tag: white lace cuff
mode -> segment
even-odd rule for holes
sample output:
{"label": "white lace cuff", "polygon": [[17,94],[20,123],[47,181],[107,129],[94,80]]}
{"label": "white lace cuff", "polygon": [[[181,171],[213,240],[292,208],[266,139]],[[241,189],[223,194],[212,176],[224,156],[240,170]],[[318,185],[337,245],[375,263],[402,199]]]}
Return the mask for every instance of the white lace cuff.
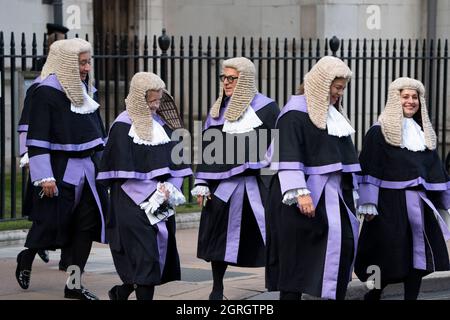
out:
{"label": "white lace cuff", "polygon": [[287,205],[297,204],[297,200],[298,196],[310,195],[308,194],[312,193],[306,188],[298,188],[300,189],[295,189],[287,191],[284,195],[282,202]]}
{"label": "white lace cuff", "polygon": [[145,201],[140,204],[140,208],[144,210],[147,215],[150,213],[154,213],[160,206],[165,200],[165,194],[158,190],[156,190],[153,194],[148,200],[149,201]]}
{"label": "white lace cuff", "polygon": [[45,178],[38,180],[34,181],[33,184],[33,185],[37,187],[38,186],[44,182],[55,181],[56,181],[54,177],[48,177],[50,178]]}
{"label": "white lace cuff", "polygon": [[29,164],[29,160],[28,153],[26,153],[21,157],[20,162],[20,168],[22,168]]}
{"label": "white lace cuff", "polygon": [[165,187],[169,192],[169,196],[168,203],[173,207],[177,206],[186,202],[186,200],[184,196],[172,183],[168,182],[164,182]]}
{"label": "white lace cuff", "polygon": [[195,187],[191,190],[191,195],[195,197],[202,196],[210,196],[210,190],[208,186],[204,186],[200,185]]}
{"label": "white lace cuff", "polygon": [[358,212],[359,214],[368,215],[378,215],[378,212],[376,206],[373,204],[363,204],[365,205],[360,205],[358,208]]}

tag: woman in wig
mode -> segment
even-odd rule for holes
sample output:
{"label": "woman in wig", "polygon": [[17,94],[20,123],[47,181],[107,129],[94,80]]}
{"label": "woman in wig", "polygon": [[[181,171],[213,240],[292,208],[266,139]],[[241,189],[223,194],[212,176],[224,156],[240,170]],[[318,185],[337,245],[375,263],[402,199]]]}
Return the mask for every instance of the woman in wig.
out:
{"label": "woman in wig", "polygon": [[450,270],[449,258],[445,241],[450,238],[450,234],[437,209],[450,209],[450,180],[436,151],[436,136],[429,118],[425,98],[425,89],[422,83],[414,79],[404,77],[397,79],[390,84],[387,103],[376,124],[371,127],[365,137],[360,159],[362,170],[360,178],[360,195],[358,211],[366,217],[362,228],[355,266],[355,272],[361,281],[366,281],[373,271],[367,269],[373,265],[380,269],[376,275],[374,288],[365,295],[365,300],[379,300],[383,289],[389,284],[404,282],[404,300],[414,300],[418,297],[422,277],[435,271]]}

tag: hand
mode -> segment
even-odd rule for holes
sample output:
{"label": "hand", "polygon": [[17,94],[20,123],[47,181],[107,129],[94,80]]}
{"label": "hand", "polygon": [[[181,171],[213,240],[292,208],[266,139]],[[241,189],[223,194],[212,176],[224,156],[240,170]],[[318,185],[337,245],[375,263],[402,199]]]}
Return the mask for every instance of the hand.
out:
{"label": "hand", "polygon": [[371,215],[368,214],[364,215],[365,222],[366,221],[368,222],[372,221],[375,217],[375,215]]}
{"label": "hand", "polygon": [[47,182],[43,182],[39,185],[42,187],[42,191],[41,192],[46,196],[52,198],[52,197],[57,195],[57,193],[58,189],[57,189],[55,181],[45,181]]}
{"label": "hand", "polygon": [[158,190],[159,191],[164,194],[164,200],[166,201],[169,197],[170,193],[168,189],[167,191],[165,184],[161,184]]}
{"label": "hand", "polygon": [[204,196],[198,195],[197,198],[197,204],[201,207],[205,206],[204,205],[205,197],[206,197],[206,200],[211,200],[211,196],[209,195],[210,196]]}
{"label": "hand", "polygon": [[315,215],[315,207],[314,207],[312,199],[310,195],[302,195],[304,196],[299,196],[297,197],[298,207],[301,213],[311,218],[313,218]]}

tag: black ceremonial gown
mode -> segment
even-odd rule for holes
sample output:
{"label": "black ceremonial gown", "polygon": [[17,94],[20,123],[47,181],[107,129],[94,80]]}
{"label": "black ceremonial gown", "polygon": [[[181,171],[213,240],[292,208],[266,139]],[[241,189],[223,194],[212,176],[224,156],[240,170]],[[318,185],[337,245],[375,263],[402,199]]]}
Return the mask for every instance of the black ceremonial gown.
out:
{"label": "black ceremonial gown", "polygon": [[[351,278],[351,272],[356,250],[359,223],[355,216],[355,210],[352,190],[355,184],[352,173],[360,171],[356,152],[350,136],[340,138],[328,134],[326,130],[317,129],[308,116],[305,96],[293,96],[282,110],[277,122],[279,133],[279,143],[275,148],[272,158],[271,168],[279,171],[271,183],[269,203],[267,210],[269,231],[268,236],[268,250],[266,270],[266,285],[269,290],[305,293],[328,299],[344,299],[347,285]],[[306,188],[310,191],[315,209],[315,218],[310,218],[302,214],[296,204],[288,205],[282,203],[284,192],[300,188]]]}
{"label": "black ceremonial gown", "polygon": [[386,143],[379,123],[370,128],[366,135],[360,159],[363,174],[359,176],[360,188],[360,194],[359,205],[372,203],[377,206],[378,215],[372,221],[363,223],[359,241],[355,269],[356,274],[361,281],[366,281],[373,271],[368,269],[369,265],[380,267],[382,285],[399,282],[403,282],[413,268],[420,270],[425,274],[437,271],[449,270],[449,258],[445,241],[449,239],[450,234],[437,209],[450,209],[450,180],[444,169],[436,151],[429,150],[414,152],[407,149],[393,146]]}
{"label": "black ceremonial gown", "polygon": [[[156,190],[158,182],[170,182],[180,190],[184,178],[193,174],[191,170],[187,164],[175,164],[171,159],[171,151],[177,142],[173,141],[155,146],[134,143],[133,138],[128,135],[131,127],[131,121],[126,110],[118,116],[112,125],[101,163],[99,175],[97,179],[106,182],[110,187],[111,205],[107,220],[107,236],[116,269],[123,283],[127,284],[148,285],[156,285],[180,279],[180,263],[177,248],[175,234],[176,228],[174,215],[153,225],[150,224],[145,212],[139,205],[150,197]],[[161,124],[170,138],[172,131],[161,118],[154,114],[154,120]]]}
{"label": "black ceremonial gown", "polygon": [[[261,175],[260,170],[268,166],[268,162],[265,158],[265,154],[271,141],[271,131],[274,127],[279,108],[273,100],[258,93],[249,105],[263,124],[247,133],[233,134],[222,132],[225,112],[229,99],[225,99],[220,111],[220,117],[214,120],[209,114],[203,132],[203,144],[201,149],[204,160],[211,154],[216,155],[217,162],[208,164],[204,161],[197,166],[196,175],[196,185],[208,185],[211,192],[211,198],[202,209],[198,242],[197,256],[207,261],[222,261],[232,265],[244,267],[264,267],[266,231],[264,208],[270,177]],[[227,147],[226,140],[235,142]],[[216,136],[211,142],[211,136]],[[240,145],[238,141],[245,142]]]}

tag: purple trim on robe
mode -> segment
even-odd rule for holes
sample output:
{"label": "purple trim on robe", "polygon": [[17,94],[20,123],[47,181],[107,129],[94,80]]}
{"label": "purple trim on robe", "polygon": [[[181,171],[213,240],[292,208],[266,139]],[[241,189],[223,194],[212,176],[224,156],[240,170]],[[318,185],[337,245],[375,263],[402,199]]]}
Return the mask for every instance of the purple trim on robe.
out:
{"label": "purple trim on robe", "polygon": [[170,177],[172,178],[168,178],[166,181],[170,183],[174,186],[182,193],[182,190],[181,190],[184,178],[180,177]]}
{"label": "purple trim on robe", "polygon": [[178,170],[172,170],[167,167],[163,167],[165,168],[156,169],[152,171],[145,173],[138,172],[132,171],[107,171],[98,173],[97,180],[118,179],[124,178],[129,179],[150,180],[154,178],[162,175],[169,174],[173,177],[183,177],[192,175],[192,170],[189,168]]}
{"label": "purple trim on robe", "polygon": [[[249,106],[256,112],[258,111],[267,105],[273,102],[274,102],[274,100],[260,93],[257,93],[251,101]],[[209,114],[205,122],[204,128],[203,130],[207,129],[211,126],[216,126],[223,125],[225,121],[224,117],[225,111],[231,98],[225,102],[225,106],[221,108],[219,113],[219,117],[214,119]]]}
{"label": "purple trim on robe", "polygon": [[44,86],[48,86],[65,93],[56,75],[55,74],[51,74],[43,80],[42,80],[38,86],[39,87]]}
{"label": "purple trim on robe", "polygon": [[214,118],[208,113],[207,119],[206,119],[203,130],[207,130],[210,126],[218,126],[223,125],[225,121],[225,117],[224,117],[226,109],[230,100],[231,99],[226,99],[224,106],[219,110],[219,117],[215,118]]}
{"label": "purple trim on robe", "polygon": [[348,165],[340,163],[341,162],[328,165],[320,166],[304,166],[304,164],[300,162],[272,162],[270,169],[273,170],[299,170],[304,171],[305,174],[310,175],[317,175],[330,173],[338,171],[341,171],[349,173],[353,172],[357,172],[361,171],[361,167],[358,163],[354,164],[350,164]]}
{"label": "purple trim on robe", "polygon": [[358,205],[372,204],[376,206],[378,205],[379,189],[379,187],[369,183],[363,183],[359,185],[359,194]]}
{"label": "purple trim on robe", "polygon": [[194,185],[196,185],[194,186],[202,184],[204,185],[208,185],[208,182],[206,180],[200,179],[195,179]]}
{"label": "purple trim on robe", "polygon": [[33,182],[46,178],[49,178],[54,177],[51,165],[50,158],[50,154],[46,153],[40,155],[34,156],[29,159],[29,164],[31,180]]}
{"label": "purple trim on robe", "polygon": [[29,125],[21,124],[23,125],[19,125],[17,130],[19,133],[22,132],[28,132]]}
{"label": "purple trim on robe", "polygon": [[104,138],[98,138],[96,139],[85,143],[77,144],[61,144],[51,143],[47,141],[32,139],[27,139],[26,145],[29,147],[31,146],[49,149],[49,150],[66,151],[82,151],[90,149],[95,147],[99,145],[104,145]]}
{"label": "purple trim on robe", "polygon": [[405,193],[406,198],[407,212],[410,225],[412,231],[413,245],[413,267],[422,270],[426,270],[426,253],[425,240],[423,230],[424,230],[423,213],[423,205],[421,201],[418,192],[414,191],[406,190]]}
{"label": "purple trim on robe", "polygon": [[224,202],[227,203],[239,184],[243,182],[242,177],[232,177],[232,178],[221,181],[213,194]]}
{"label": "purple trim on robe", "polygon": [[[406,190],[405,191],[408,219],[411,227],[413,240],[413,267],[422,270],[426,270],[426,246],[429,246],[424,229],[424,204],[423,202],[431,208],[438,223],[445,241],[450,240],[450,232],[444,221],[431,201],[426,196],[425,192],[422,191]],[[430,247],[431,254],[433,254]]]}
{"label": "purple trim on robe", "polygon": [[[115,120],[113,124],[116,122],[122,122],[131,125],[132,123],[131,119],[129,116],[128,112],[126,110],[119,114],[119,115]],[[157,114],[155,113],[156,114],[152,114],[153,119],[159,123],[162,126],[166,125],[165,121]]]}
{"label": "purple trim on robe", "polygon": [[428,191],[445,191],[450,189],[450,181],[445,182],[441,183],[430,183],[426,182],[426,180],[421,177],[414,179],[406,181],[388,181],[379,179],[369,175],[368,175],[358,177],[359,183],[368,183],[372,184],[381,188],[394,189],[405,189],[416,186],[421,185]]}
{"label": "purple trim on robe", "polygon": [[[316,208],[323,192],[325,192],[325,205],[328,223],[328,234],[323,276],[322,291],[321,297],[327,299],[336,299],[336,292],[341,246],[341,225],[339,199],[345,204],[340,186],[341,174],[337,173],[323,175],[312,175],[308,178],[307,183],[308,188],[311,192],[311,197]],[[356,255],[359,226],[359,222],[347,206],[345,205],[352,229],[354,240],[354,251]]]}
{"label": "purple trim on robe", "polygon": [[336,294],[341,246],[341,233],[342,231],[341,226],[339,198],[339,193],[337,192],[340,188],[340,175],[331,174],[325,186],[325,205],[328,223],[328,235],[323,274],[322,293],[322,297],[332,299],[336,299]]}
{"label": "purple trim on robe", "polygon": [[236,177],[222,181],[219,185],[214,193],[214,195],[223,201],[226,202],[230,201],[230,205],[228,219],[226,247],[224,260],[227,262],[237,263],[238,254],[241,229],[242,213],[245,189],[246,190],[248,199],[259,228],[264,244],[266,239],[265,214],[256,177],[252,176],[245,177]]}
{"label": "purple trim on robe", "polygon": [[143,202],[156,190],[158,181],[154,180],[145,180],[129,179],[121,185],[122,190],[131,198],[136,205],[140,205]]}
{"label": "purple trim on robe", "polygon": [[359,190],[359,186],[357,176],[357,174],[353,173],[352,174],[352,179],[353,189],[355,190]]}
{"label": "purple trim on robe", "polygon": [[86,166],[85,161],[78,161],[78,158],[69,158],[66,167],[63,178],[63,181],[69,184],[76,185],[77,185],[83,182],[85,173],[84,166]]}
{"label": "purple trim on robe", "polygon": [[[56,75],[57,74],[50,74],[50,75],[40,82],[39,86],[37,87],[44,86],[48,86],[65,93],[65,92],[59,80]],[[97,92],[97,90],[96,88],[92,86],[91,89],[93,94]],[[81,83],[81,78],[80,81]]]}
{"label": "purple trim on robe", "polygon": [[297,170],[284,170],[278,172],[278,176],[279,178],[282,195],[284,195],[287,191],[292,190],[307,188],[305,178],[303,171]]}
{"label": "purple trim on robe", "polygon": [[269,146],[269,147],[266,152],[265,155],[264,159],[269,163],[273,162],[272,161],[274,148],[274,138],[273,138],[270,145]]}
{"label": "purple trim on robe", "polygon": [[240,237],[240,233],[242,217],[242,210],[244,198],[244,183],[238,183],[231,198],[230,203],[228,218],[227,233],[225,253],[224,261],[227,262],[235,263],[237,262],[239,247]]}
{"label": "purple trim on robe", "polygon": [[195,179],[220,180],[227,179],[231,177],[239,174],[243,172],[248,169],[260,169],[268,166],[268,162],[264,160],[263,161],[254,163],[250,163],[248,162],[241,165],[233,168],[228,171],[222,172],[196,172],[195,177],[197,178]]}
{"label": "purple trim on robe", "polygon": [[26,146],[26,144],[27,132],[20,132],[19,135],[19,152],[20,156],[23,156],[26,152],[27,154],[28,148]]}
{"label": "purple trim on robe", "polygon": [[245,184],[248,198],[259,228],[264,244],[266,246],[266,235],[265,214],[265,210],[263,206],[258,184],[255,176],[246,176],[245,179]]}
{"label": "purple trim on robe", "polygon": [[103,212],[99,196],[96,188],[95,177],[95,168],[91,158],[88,157],[84,158],[69,158],[64,174],[63,181],[67,183],[75,185],[75,198],[74,209],[79,203],[75,202],[80,200],[85,177],[86,178],[92,192],[101,216],[101,242],[106,244],[105,235],[105,221]]}
{"label": "purple trim on robe", "polygon": [[278,123],[278,120],[285,114],[290,111],[298,111],[302,112],[307,113],[307,106],[306,99],[304,95],[293,95],[288,101],[284,107],[282,108],[278,117],[276,123]]}
{"label": "purple trim on robe", "polygon": [[132,123],[127,111],[126,110],[119,114],[119,115],[115,120],[113,124],[116,122],[121,122],[132,125]]}
{"label": "purple trim on robe", "polygon": [[157,121],[161,126],[167,125],[166,124],[165,122],[158,114],[154,113],[153,115],[152,113],[153,120]]}
{"label": "purple trim on robe", "polygon": [[39,76],[35,78],[32,84],[32,85],[37,83],[41,83],[43,81],[41,77],[42,76]]}
{"label": "purple trim on robe", "polygon": [[443,208],[443,209],[447,210],[450,209],[450,189],[447,190],[441,193],[441,204]]}
{"label": "purple trim on robe", "polygon": [[168,241],[168,232],[167,228],[166,223],[165,221],[161,221],[156,224],[156,225],[158,229],[157,236],[157,240],[159,255],[159,259],[160,271],[162,277],[162,275],[164,270],[167,253]]}
{"label": "purple trim on robe", "polygon": [[250,105],[256,113],[258,111],[267,105],[273,102],[274,102],[274,100],[260,93],[257,93],[254,97],[250,104]]}

